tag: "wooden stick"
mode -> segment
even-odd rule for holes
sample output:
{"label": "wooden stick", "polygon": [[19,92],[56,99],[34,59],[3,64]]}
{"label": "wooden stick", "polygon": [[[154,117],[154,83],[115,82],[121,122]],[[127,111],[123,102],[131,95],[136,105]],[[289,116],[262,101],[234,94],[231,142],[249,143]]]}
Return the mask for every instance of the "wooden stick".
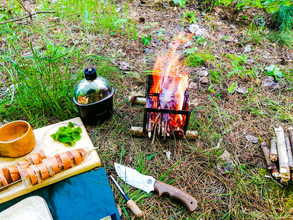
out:
{"label": "wooden stick", "polygon": [[279,178],[279,172],[277,167],[276,164],[272,163],[269,156],[270,156],[270,151],[268,146],[266,142],[264,141],[261,142],[261,148],[262,146],[263,153],[265,157],[266,162],[269,170],[271,170],[272,174],[273,177],[278,178]]}
{"label": "wooden stick", "polygon": [[32,21],[32,16],[31,12],[27,9],[26,8],[20,0],[17,0],[18,3],[22,6],[24,10],[28,12],[30,18]]}
{"label": "wooden stick", "polygon": [[155,123],[153,134],[153,136],[151,144],[152,146],[154,143],[154,142],[156,134],[156,130],[159,118],[160,118],[160,114],[158,114],[155,119],[154,123]]}
{"label": "wooden stick", "polygon": [[276,162],[278,158],[277,148],[277,144],[276,139],[275,137],[271,139],[271,144],[270,155],[270,159],[272,162]]}
{"label": "wooden stick", "polygon": [[293,152],[293,127],[289,127],[288,129],[289,133],[290,144],[292,152]]}
{"label": "wooden stick", "polygon": [[187,138],[185,139],[191,140],[195,140],[199,138],[199,133],[196,131],[187,131],[185,137]]}
{"label": "wooden stick", "polygon": [[144,97],[133,96],[129,96],[128,99],[132,105],[145,105],[146,103],[146,98]]}
{"label": "wooden stick", "polygon": [[[8,20],[9,21],[0,22],[0,26],[1,24],[5,24],[17,21],[30,17],[30,15],[28,15],[26,16],[14,19]],[[38,11],[34,13],[33,12],[32,16],[43,13],[55,13],[55,11]]]}
{"label": "wooden stick", "polygon": [[144,133],[143,132],[143,127],[131,127],[130,131],[129,129],[129,134],[134,136],[141,137],[146,137],[148,136]]}
{"label": "wooden stick", "polygon": [[286,146],[285,141],[285,137],[284,132],[282,127],[280,126],[279,128],[275,128],[276,139],[277,141],[277,146],[279,161],[279,168],[280,176],[282,183],[285,183],[289,181],[290,179],[290,172],[288,159],[288,155]]}
{"label": "wooden stick", "polygon": [[[130,134],[137,137],[148,137],[148,135],[144,133],[143,132],[143,127],[134,127],[134,126],[130,128],[129,133]],[[187,138],[185,139],[192,140],[197,140],[199,137],[199,133],[196,131],[187,131],[185,137]],[[174,135],[174,132],[173,133]]]}
{"label": "wooden stick", "polygon": [[86,153],[90,153],[90,152],[95,150],[99,148],[100,147],[96,147],[87,151],[86,152]]}
{"label": "wooden stick", "polygon": [[292,152],[290,144],[290,141],[288,135],[287,137],[286,135],[285,140],[287,151],[288,157],[288,161],[290,169],[293,170],[293,163]]}

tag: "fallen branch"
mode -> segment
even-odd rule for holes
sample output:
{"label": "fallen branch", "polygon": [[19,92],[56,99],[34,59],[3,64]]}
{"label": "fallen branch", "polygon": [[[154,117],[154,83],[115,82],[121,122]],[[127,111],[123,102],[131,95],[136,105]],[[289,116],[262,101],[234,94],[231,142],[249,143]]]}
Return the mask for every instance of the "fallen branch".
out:
{"label": "fallen branch", "polygon": [[276,139],[275,137],[271,139],[271,144],[270,155],[270,159],[272,162],[276,162],[278,158],[277,147]]}
{"label": "fallen branch", "polygon": [[293,152],[293,127],[289,127],[288,129],[289,133],[290,144],[292,152]]}
{"label": "fallen branch", "polygon": [[30,18],[32,21],[32,16],[31,12],[27,9],[26,8],[22,3],[20,0],[17,0],[18,3],[22,6],[24,10],[28,12]]}
{"label": "fallen branch", "polygon": [[279,174],[278,169],[275,163],[271,163],[273,162],[271,161],[269,155],[270,157],[270,151],[268,146],[266,142],[264,141],[261,142],[261,148],[262,146],[263,153],[265,157],[266,162],[268,167],[268,169],[272,171],[272,176],[276,178],[279,178]]}
{"label": "fallen branch", "polygon": [[28,18],[35,15],[45,13],[55,13],[55,11],[38,11],[34,13],[33,14],[18,18],[9,20],[8,21],[0,22],[0,26],[2,24],[5,24],[21,20],[27,18]]}
{"label": "fallen branch", "polygon": [[281,183],[286,184],[290,179],[290,173],[288,157],[287,149],[285,141],[285,137],[283,128],[280,126],[279,128],[275,128],[275,132],[276,136],[279,161],[279,171],[280,175],[279,175],[281,179]]}
{"label": "fallen branch", "polygon": [[288,136],[286,136],[285,139],[286,146],[288,155],[288,161],[290,169],[293,170],[293,163],[292,152],[290,144],[290,141]]}
{"label": "fallen branch", "polygon": [[146,98],[144,97],[133,96],[129,96],[128,99],[132,105],[145,105],[146,103]]}

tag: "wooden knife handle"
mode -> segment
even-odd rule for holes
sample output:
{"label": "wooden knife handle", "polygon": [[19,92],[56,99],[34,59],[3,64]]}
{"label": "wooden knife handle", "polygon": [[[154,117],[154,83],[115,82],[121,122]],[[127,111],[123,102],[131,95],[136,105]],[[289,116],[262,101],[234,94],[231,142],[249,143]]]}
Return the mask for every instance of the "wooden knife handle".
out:
{"label": "wooden knife handle", "polygon": [[128,200],[127,203],[127,205],[132,211],[134,213],[136,217],[141,218],[143,214],[141,210],[140,209],[133,200]]}
{"label": "wooden knife handle", "polygon": [[188,193],[177,188],[162,182],[156,180],[154,189],[158,194],[159,196],[166,195],[173,199],[180,201],[181,203],[185,205],[189,212],[194,212],[197,207],[197,200],[194,198],[189,194]]}

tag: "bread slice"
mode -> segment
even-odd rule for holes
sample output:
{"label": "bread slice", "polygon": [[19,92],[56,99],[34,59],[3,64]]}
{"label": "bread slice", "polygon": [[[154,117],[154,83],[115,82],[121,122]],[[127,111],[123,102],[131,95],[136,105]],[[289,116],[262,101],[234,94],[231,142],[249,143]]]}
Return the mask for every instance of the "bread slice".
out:
{"label": "bread slice", "polygon": [[48,178],[49,178],[50,174],[49,176],[49,171],[47,167],[44,163],[41,163],[37,165],[40,171],[42,180],[44,180]]}
{"label": "bread slice", "polygon": [[53,169],[55,173],[56,174],[60,172],[61,170],[58,164],[58,162],[56,158],[57,157],[49,157],[48,159],[51,164]]}
{"label": "bread slice", "polygon": [[59,154],[56,154],[55,157],[58,163],[58,165],[61,171],[64,170],[64,166],[60,156]]}
{"label": "bread slice", "polygon": [[67,156],[68,156],[71,161],[71,167],[74,167],[75,165],[74,157],[72,153],[70,151],[66,151]]}
{"label": "bread slice", "polygon": [[78,150],[79,151],[81,155],[81,161],[84,161],[85,157],[86,157],[87,153],[84,149],[80,148],[76,150]]}
{"label": "bread slice", "polygon": [[34,153],[30,155],[26,157],[26,158],[30,164],[33,164],[37,165],[41,163],[42,162],[41,155],[38,153]]}
{"label": "bread slice", "polygon": [[26,160],[23,160],[19,161],[17,165],[20,165],[21,167],[21,168],[25,169],[29,167],[30,163]]}
{"label": "bread slice", "polygon": [[24,169],[20,168],[20,170],[18,167],[20,175],[26,187],[27,188],[33,187],[32,186],[32,184],[31,179],[28,172]]}
{"label": "bread slice", "polygon": [[79,165],[81,162],[81,155],[79,151],[77,150],[72,150],[70,151],[74,158],[75,165]]}
{"label": "bread slice", "polygon": [[38,182],[39,183],[43,182],[42,181],[41,174],[39,169],[37,165],[31,165],[30,167],[33,169],[36,175]]}
{"label": "bread slice", "polygon": [[4,186],[8,185],[8,181],[6,179],[2,170],[1,168],[0,171],[0,176],[3,187]]}
{"label": "bread slice", "polygon": [[64,152],[59,155],[63,164],[64,168],[64,170],[65,170],[71,167],[71,161],[66,152]]}
{"label": "bread slice", "polygon": [[46,157],[44,150],[40,150],[39,153],[41,157],[41,159],[47,159],[47,155]]}
{"label": "bread slice", "polygon": [[8,168],[2,168],[2,171],[4,176],[8,183],[9,184],[13,182],[13,180],[12,179]]}
{"label": "bread slice", "polygon": [[7,168],[9,171],[9,173],[13,182],[18,180],[21,179],[19,172],[16,166],[8,166]]}
{"label": "bread slice", "polygon": [[46,159],[43,159],[42,162],[47,166],[49,173],[49,174],[51,177],[56,175],[55,174],[55,173],[50,162]]}
{"label": "bread slice", "polygon": [[29,167],[24,170],[27,172],[28,172],[31,180],[32,185],[36,184],[37,182],[38,184],[38,180],[36,175],[32,167]]}
{"label": "bread slice", "polygon": [[2,179],[0,175],[0,187],[3,187]]}

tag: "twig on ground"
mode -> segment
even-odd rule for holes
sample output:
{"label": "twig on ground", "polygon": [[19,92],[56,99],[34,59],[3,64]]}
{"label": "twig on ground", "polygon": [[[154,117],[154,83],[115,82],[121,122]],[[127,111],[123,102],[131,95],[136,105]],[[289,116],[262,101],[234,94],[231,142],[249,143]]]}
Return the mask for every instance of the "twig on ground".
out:
{"label": "twig on ground", "polygon": [[[17,21],[30,17],[30,15],[28,15],[26,16],[14,19],[8,20],[9,21],[0,22],[0,26],[1,24],[5,24]],[[55,13],[55,11],[38,11],[34,13],[33,12],[32,16],[43,13]]]}
{"label": "twig on ground", "polygon": [[265,175],[266,178],[270,178],[272,180],[277,184],[282,187],[283,187],[283,185],[276,181],[273,177],[269,175]]}
{"label": "twig on ground", "polygon": [[20,0],[17,0],[18,3],[22,6],[25,11],[27,11],[32,22],[32,16],[31,12],[27,9],[26,8]]}

